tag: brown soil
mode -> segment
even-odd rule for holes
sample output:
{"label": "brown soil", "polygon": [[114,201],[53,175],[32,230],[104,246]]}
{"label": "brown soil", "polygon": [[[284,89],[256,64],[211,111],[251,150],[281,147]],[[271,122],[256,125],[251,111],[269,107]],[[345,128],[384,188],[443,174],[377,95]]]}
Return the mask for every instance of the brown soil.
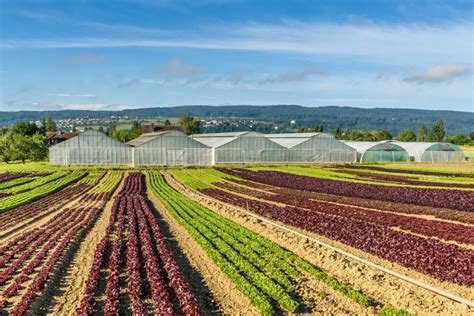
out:
{"label": "brown soil", "polygon": [[[253,216],[246,214],[244,210],[218,201],[186,187],[179,183],[170,175],[166,174],[167,181],[176,189],[204,205],[219,214],[237,223],[258,233],[268,239],[300,256],[326,271],[330,275],[350,284],[355,288],[359,289],[382,303],[401,308],[420,315],[436,314],[451,315],[467,314],[474,311],[466,306],[443,297],[363,264],[317,244],[295,234],[266,223]],[[417,272],[405,268],[320,236],[306,232],[302,233],[322,241],[393,270],[472,300],[474,296],[473,291],[465,287],[438,281]]]}
{"label": "brown soil", "polygon": [[57,295],[51,299],[55,303],[49,312],[55,315],[75,315],[75,311],[79,306],[84,293],[87,280],[93,261],[96,246],[104,236],[106,228],[108,225],[112,207],[115,197],[120,191],[123,186],[126,173],[110,199],[105,205],[94,226],[81,243],[78,250],[75,254],[70,265],[69,264],[65,273],[66,277],[61,280],[60,284],[56,285],[57,289],[56,293],[61,293],[61,295]]}
{"label": "brown soil", "polygon": [[[201,275],[205,284],[210,291],[220,312],[216,311],[210,312],[219,314],[221,312],[226,315],[259,315],[258,311],[254,308],[248,298],[236,289],[234,285],[220,269],[216,266],[212,260],[201,247],[173,217],[165,210],[165,208],[148,188],[148,197],[161,217],[165,220],[173,237],[176,241],[182,252],[187,258],[192,267]],[[201,293],[196,293],[199,297]]]}

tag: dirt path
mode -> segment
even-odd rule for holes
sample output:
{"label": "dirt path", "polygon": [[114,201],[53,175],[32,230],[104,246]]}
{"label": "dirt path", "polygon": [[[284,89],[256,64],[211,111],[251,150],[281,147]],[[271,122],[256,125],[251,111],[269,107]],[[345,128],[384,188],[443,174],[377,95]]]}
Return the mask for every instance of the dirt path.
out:
{"label": "dirt path", "polygon": [[54,298],[55,303],[50,313],[57,315],[75,315],[75,312],[79,305],[83,296],[88,275],[91,268],[96,246],[104,236],[106,228],[108,224],[112,206],[115,197],[120,191],[124,183],[123,179],[127,176],[125,173],[121,182],[115,191],[113,195],[105,205],[94,226],[81,243],[77,252],[74,256],[72,262],[68,267],[66,273],[67,277],[63,280],[63,284],[59,284],[61,295]]}
{"label": "dirt path", "polygon": [[[332,250],[318,245],[306,239],[284,230],[263,222],[252,216],[245,214],[237,207],[229,205],[208,197],[200,193],[190,189],[177,182],[170,174],[166,174],[166,179],[175,189],[199,202],[217,213],[237,223],[258,233],[266,238],[304,258],[342,281],[350,284],[356,288],[384,303],[422,315],[436,314],[451,315],[468,314],[473,311],[463,304],[457,303],[377,270],[341,255]],[[302,232],[305,234],[347,251],[381,265],[459,295],[472,300],[474,295],[472,290],[464,287],[438,281],[411,270],[407,269],[336,242],[307,232]]]}
{"label": "dirt path", "polygon": [[236,315],[261,315],[252,305],[248,298],[236,289],[234,285],[220,269],[213,262],[197,242],[193,240],[187,232],[165,209],[161,203],[148,188],[148,197],[155,207],[161,217],[166,221],[169,226],[169,230],[184,254],[187,258],[194,269],[198,271],[207,287],[210,291],[220,311],[215,311],[215,314]]}

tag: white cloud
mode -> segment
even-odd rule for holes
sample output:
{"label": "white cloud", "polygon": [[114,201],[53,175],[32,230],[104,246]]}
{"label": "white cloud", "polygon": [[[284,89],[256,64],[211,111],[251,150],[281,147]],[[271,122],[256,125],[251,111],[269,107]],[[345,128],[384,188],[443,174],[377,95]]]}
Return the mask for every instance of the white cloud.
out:
{"label": "white cloud", "polygon": [[429,68],[423,73],[412,73],[408,75],[403,79],[405,82],[426,83],[439,83],[451,80],[451,79],[462,76],[467,75],[471,70],[469,66],[460,64],[447,64],[445,65],[436,65]]}
{"label": "white cloud", "polygon": [[199,71],[200,70],[196,67],[183,63],[181,60],[177,59],[170,59],[160,67],[160,71],[163,73],[170,74],[186,74],[195,73]]}
{"label": "white cloud", "polygon": [[46,95],[56,97],[77,97],[90,98],[94,98],[98,97],[94,94],[80,94],[62,93],[49,93]]}

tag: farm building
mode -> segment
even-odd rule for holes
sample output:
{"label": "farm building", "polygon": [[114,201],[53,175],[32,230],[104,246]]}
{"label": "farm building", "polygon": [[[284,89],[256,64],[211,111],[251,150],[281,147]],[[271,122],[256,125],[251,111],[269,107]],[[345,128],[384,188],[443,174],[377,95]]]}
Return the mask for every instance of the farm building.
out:
{"label": "farm building", "polygon": [[457,146],[453,144],[448,143],[432,142],[394,142],[398,145],[405,149],[408,153],[410,157],[410,160],[418,162],[458,162],[464,160],[464,154],[462,150]]}
{"label": "farm building", "polygon": [[212,164],[231,163],[245,163],[268,162],[283,162],[285,157],[285,147],[269,139],[263,134],[255,132],[231,132],[227,133],[219,133],[201,134],[191,135],[193,139],[212,148]]}
{"label": "farm building", "polygon": [[357,161],[362,162],[398,162],[409,161],[409,155],[407,151],[402,147],[393,142],[389,141],[374,142],[360,141],[345,141],[344,143],[349,146],[357,150]]}
{"label": "farm building", "polygon": [[108,137],[105,133],[94,130],[87,130],[74,137],[60,143],[49,148],[49,159],[51,164],[60,165],[122,165],[131,163],[131,147],[121,142]]}
{"label": "farm building", "polygon": [[325,133],[290,133],[286,134],[270,134],[266,135],[267,138],[287,148],[285,160],[287,162],[354,162],[356,159],[356,150],[349,146],[335,139],[332,135]]}
{"label": "farm building", "polygon": [[211,148],[187,136],[183,133],[179,131],[162,131],[143,134],[126,144],[133,147],[132,162],[133,165],[167,165],[171,166],[178,165],[207,165],[211,164]]}

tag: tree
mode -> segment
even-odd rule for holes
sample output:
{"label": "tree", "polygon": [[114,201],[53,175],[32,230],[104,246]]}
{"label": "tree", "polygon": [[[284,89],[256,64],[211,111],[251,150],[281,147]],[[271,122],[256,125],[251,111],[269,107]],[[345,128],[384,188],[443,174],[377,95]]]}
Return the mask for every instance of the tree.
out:
{"label": "tree", "polygon": [[389,131],[385,130],[374,130],[376,131],[372,131],[371,133],[374,137],[376,141],[389,140],[391,140],[393,137]]}
{"label": "tree", "polygon": [[166,119],[164,123],[164,125],[168,126],[171,125],[171,121],[170,123],[169,119]]}
{"label": "tree", "polygon": [[434,142],[441,142],[444,140],[445,136],[445,134],[444,121],[440,119],[441,120],[436,121],[432,126],[429,133],[429,141]]}
{"label": "tree", "polygon": [[474,140],[474,131],[470,133],[470,139],[473,140]]}
{"label": "tree", "polygon": [[52,132],[57,131],[57,125],[55,121],[50,117],[47,117],[43,122],[44,125],[43,125],[45,132]]}
{"label": "tree", "polygon": [[426,125],[423,124],[419,129],[417,139],[417,141],[422,142],[424,142],[428,141],[428,130],[426,126]]}
{"label": "tree", "polygon": [[142,134],[142,130],[141,125],[138,121],[134,121],[130,130],[129,137],[131,139],[132,139],[136,138]]}
{"label": "tree", "polygon": [[179,124],[183,127],[186,134],[187,135],[189,135],[199,133],[200,127],[200,121],[192,117],[187,114],[182,114],[179,120]]}
{"label": "tree", "polygon": [[341,140],[343,136],[342,137],[342,132],[340,128],[341,127],[336,127],[334,134],[336,139]]}
{"label": "tree", "polygon": [[12,126],[11,130],[14,134],[18,135],[31,136],[40,131],[37,125],[28,121],[21,121]]}
{"label": "tree", "polygon": [[416,141],[416,133],[412,130],[408,129],[402,131],[397,135],[395,139],[399,141],[406,142],[411,142]]}
{"label": "tree", "polygon": [[325,127],[321,124],[317,124],[314,129],[314,132],[323,132],[324,128]]}
{"label": "tree", "polygon": [[446,137],[446,142],[458,145],[463,145],[469,143],[470,140],[471,139],[463,134],[458,134],[456,135]]}

